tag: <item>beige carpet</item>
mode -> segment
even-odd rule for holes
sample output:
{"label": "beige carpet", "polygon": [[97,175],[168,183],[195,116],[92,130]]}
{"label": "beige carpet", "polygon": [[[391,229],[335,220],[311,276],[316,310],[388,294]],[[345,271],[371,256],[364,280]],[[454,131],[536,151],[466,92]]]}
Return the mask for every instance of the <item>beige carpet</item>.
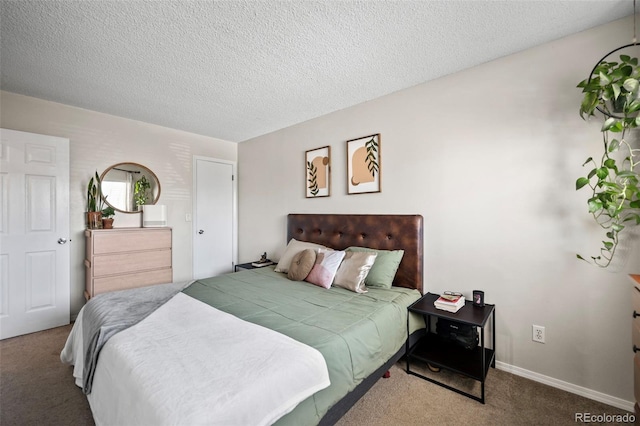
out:
{"label": "beige carpet", "polygon": [[[502,371],[491,369],[486,384],[486,405],[482,404],[404,372],[405,363],[401,362],[391,369],[391,379],[381,379],[337,424],[341,426],[439,425],[575,425],[575,413],[608,414],[626,414],[622,410],[546,386]],[[0,425],[94,425],[86,398],[73,382],[71,367],[60,363],[59,355],[71,328],[67,326],[15,338],[0,341]],[[433,373],[433,375],[470,391],[479,391],[478,383],[447,372]]]}

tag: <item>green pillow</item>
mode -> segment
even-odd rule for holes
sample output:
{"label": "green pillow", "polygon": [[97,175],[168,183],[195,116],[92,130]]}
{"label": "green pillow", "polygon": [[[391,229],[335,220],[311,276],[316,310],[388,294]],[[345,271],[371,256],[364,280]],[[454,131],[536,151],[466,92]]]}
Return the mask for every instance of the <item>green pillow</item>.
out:
{"label": "green pillow", "polygon": [[350,247],[345,250],[347,251],[362,252],[373,252],[377,254],[377,256],[374,263],[365,279],[365,284],[370,287],[385,288],[391,288],[396,273],[404,254],[404,250],[380,250],[362,247]]}

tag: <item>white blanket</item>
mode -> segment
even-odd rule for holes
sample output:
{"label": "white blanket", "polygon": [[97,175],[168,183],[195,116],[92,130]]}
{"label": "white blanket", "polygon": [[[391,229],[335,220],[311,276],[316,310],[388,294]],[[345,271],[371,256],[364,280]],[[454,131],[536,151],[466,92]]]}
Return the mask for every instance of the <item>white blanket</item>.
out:
{"label": "white blanket", "polygon": [[[91,395],[88,399],[97,425],[269,425],[295,408],[298,403],[330,384],[325,360],[317,350],[274,331],[239,319],[181,293],[139,323],[111,338],[100,352]],[[75,329],[83,322],[77,320],[61,355],[62,361],[74,365],[75,384],[81,383],[83,352],[81,340],[83,331]]]}

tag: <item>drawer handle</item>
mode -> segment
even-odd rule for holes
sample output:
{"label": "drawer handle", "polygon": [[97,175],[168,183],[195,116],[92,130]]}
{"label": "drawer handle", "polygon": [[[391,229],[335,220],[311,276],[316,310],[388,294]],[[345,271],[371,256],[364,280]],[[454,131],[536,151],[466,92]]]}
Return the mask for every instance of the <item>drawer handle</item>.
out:
{"label": "drawer handle", "polygon": [[640,288],[638,288],[638,287],[634,285],[634,287],[636,291],[640,292]]}
{"label": "drawer handle", "polygon": [[640,316],[640,313],[639,313],[634,310],[633,314],[633,318],[635,318],[639,316]]}
{"label": "drawer handle", "polygon": [[640,348],[638,348],[634,343],[633,348],[634,353],[638,352],[639,350],[640,352]]}

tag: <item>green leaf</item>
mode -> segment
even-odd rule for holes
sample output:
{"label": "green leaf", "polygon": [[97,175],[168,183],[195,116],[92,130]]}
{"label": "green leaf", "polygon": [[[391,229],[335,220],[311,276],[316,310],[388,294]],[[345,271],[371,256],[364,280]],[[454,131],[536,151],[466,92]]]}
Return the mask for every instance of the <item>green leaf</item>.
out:
{"label": "green leaf", "polygon": [[581,177],[577,179],[576,184],[576,190],[578,190],[580,189],[589,183],[589,179],[582,177]]}
{"label": "green leaf", "polygon": [[632,214],[623,220],[623,222],[633,221],[637,222],[634,224],[640,224],[640,214]]}
{"label": "green leaf", "polygon": [[594,158],[590,157],[586,160],[585,161],[582,166],[583,166],[592,161],[594,160],[592,159]]}
{"label": "green leaf", "polygon": [[613,83],[611,87],[612,87],[614,98],[615,99],[617,99],[619,97],[620,93],[620,87],[618,84],[614,83]]}
{"label": "green leaf", "polygon": [[587,92],[584,96],[581,104],[580,111],[580,115],[584,120],[585,118],[583,114],[588,114],[586,116],[593,115],[593,112],[598,104],[598,97],[597,93],[591,92]]}
{"label": "green leaf", "polygon": [[623,86],[628,92],[635,93],[638,89],[639,83],[637,79],[633,78],[629,78],[624,81]]}
{"label": "green leaf", "polygon": [[599,72],[600,86],[603,87],[608,85],[611,84],[611,79],[606,75],[602,72]]}
{"label": "green leaf", "polygon": [[622,131],[624,127],[622,122],[620,121],[616,121],[608,130],[615,133],[622,132]]}
{"label": "green leaf", "polygon": [[615,160],[611,158],[608,159],[604,161],[604,163],[605,166],[610,169],[617,169]]}
{"label": "green leaf", "polygon": [[623,225],[617,224],[615,223],[611,225],[612,229],[613,229],[617,232],[619,232],[625,228]]}
{"label": "green leaf", "polygon": [[602,131],[606,131],[610,129],[617,121],[617,119],[613,117],[609,117],[603,124],[601,130]]}
{"label": "green leaf", "polygon": [[627,112],[630,113],[636,112],[636,111],[640,110],[640,100],[636,99],[629,104]]}
{"label": "green leaf", "polygon": [[596,175],[597,175],[599,179],[604,179],[608,176],[609,172],[607,168],[605,167],[601,167],[596,171]]}
{"label": "green leaf", "polygon": [[603,241],[603,244],[605,248],[609,251],[613,248],[614,244],[611,242]]}
{"label": "green leaf", "polygon": [[588,205],[589,209],[588,208],[589,213],[593,213],[598,211],[602,209],[603,205],[601,201],[596,199],[593,199],[588,201]]}
{"label": "green leaf", "polygon": [[626,55],[620,55],[620,58],[622,62],[624,62],[628,63],[630,60],[631,59],[630,56]]}
{"label": "green leaf", "polygon": [[614,139],[610,142],[608,150],[609,152],[613,152],[617,150],[618,149],[620,145],[620,141],[618,139]]}

